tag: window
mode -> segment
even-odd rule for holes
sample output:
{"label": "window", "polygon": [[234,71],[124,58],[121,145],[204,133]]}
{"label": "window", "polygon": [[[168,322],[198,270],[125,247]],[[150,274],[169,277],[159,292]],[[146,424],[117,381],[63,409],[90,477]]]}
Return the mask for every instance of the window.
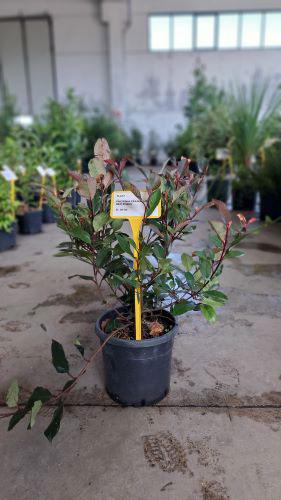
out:
{"label": "window", "polygon": [[150,16],[150,46],[151,50],[170,50],[170,16]]}
{"label": "window", "polygon": [[51,44],[51,34],[50,19],[45,16],[40,17],[23,17],[11,19],[0,19],[0,90],[6,84],[11,94],[16,96],[20,112],[23,114],[33,114],[39,112],[45,102],[47,97],[56,97],[56,93],[54,69],[54,56],[51,52],[50,48]]}
{"label": "window", "polygon": [[281,10],[267,12],[263,11],[257,12],[234,12],[181,14],[149,15],[149,46],[151,51],[167,51],[216,49],[220,50],[229,49],[281,48]]}
{"label": "window", "polygon": [[239,14],[219,14],[218,38],[218,47],[222,49],[237,48],[238,44],[238,32]]}
{"label": "window", "polygon": [[267,13],[265,17],[265,47],[281,47],[281,12],[277,13],[277,12],[273,13]]}
{"label": "window", "polygon": [[173,16],[173,50],[191,50],[193,45],[193,19],[191,15],[186,16],[186,15]]}
{"label": "window", "polygon": [[210,48],[214,48],[215,42],[215,15],[197,15],[196,32],[196,48],[203,49]]}
{"label": "window", "polygon": [[242,21],[241,44],[241,48],[256,48],[261,46],[261,23],[262,17],[261,13],[243,13],[242,16]]}

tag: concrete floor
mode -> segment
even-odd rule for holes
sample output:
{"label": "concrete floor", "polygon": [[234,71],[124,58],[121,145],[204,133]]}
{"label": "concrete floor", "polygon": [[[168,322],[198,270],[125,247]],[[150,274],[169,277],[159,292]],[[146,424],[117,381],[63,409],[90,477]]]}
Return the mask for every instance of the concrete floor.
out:
{"label": "concrete floor", "polygon": [[[7,421],[0,421],[1,465],[0,470],[1,500],[142,500],[227,500],[280,500],[281,496],[281,263],[281,224],[265,230],[260,236],[245,243],[246,258],[227,262],[222,286],[230,298],[229,304],[221,310],[216,325],[209,325],[196,312],[180,318],[180,334],[175,340],[171,389],[169,396],[155,407],[138,409],[116,407],[104,392],[101,357],[70,396],[60,432],[51,446],[42,434],[50,417],[41,417],[32,431],[27,431],[23,422],[10,433],[6,432]],[[71,344],[78,334],[90,353],[97,344],[94,334],[94,321],[102,308],[95,293],[89,285],[74,279],[68,281],[68,275],[87,272],[84,265],[71,259],[53,257],[56,245],[65,238],[55,225],[45,225],[43,234],[18,238],[18,248],[0,255],[1,300],[0,305],[0,393],[4,393],[12,378],[19,378],[23,387],[30,388],[40,384],[55,388],[62,387],[65,378],[54,371],[50,361],[50,342],[53,337],[65,345],[74,372],[80,368],[80,358]],[[200,241],[195,244],[194,235],[175,249],[178,254],[203,241],[205,227],[203,223],[199,233]]]}

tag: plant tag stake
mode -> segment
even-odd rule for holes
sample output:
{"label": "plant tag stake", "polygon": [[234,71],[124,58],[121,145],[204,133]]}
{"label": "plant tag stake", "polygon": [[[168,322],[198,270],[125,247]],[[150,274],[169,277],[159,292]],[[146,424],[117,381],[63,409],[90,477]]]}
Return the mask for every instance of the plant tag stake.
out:
{"label": "plant tag stake", "polygon": [[[144,203],[136,197],[132,191],[113,191],[111,198],[111,203],[110,214],[111,218],[120,219],[128,219],[132,230],[133,238],[135,243],[134,254],[134,269],[138,270],[139,239],[140,230],[144,216],[145,208]],[[141,313],[140,290],[140,286],[135,289],[135,332],[136,340],[141,340]],[[148,218],[159,218],[161,215],[161,202],[160,202]],[[148,191],[141,191],[141,195],[144,202],[148,199]]]}
{"label": "plant tag stake", "polygon": [[47,171],[40,165],[36,169],[41,178],[40,199],[39,197],[39,208],[42,209],[43,203],[43,199],[45,186],[46,176]]}
{"label": "plant tag stake", "polygon": [[54,193],[55,195],[57,194],[56,179],[56,173],[54,169],[49,167],[49,168],[46,169],[46,175],[48,175],[52,180]]}
{"label": "plant tag stake", "polygon": [[15,202],[15,182],[17,179],[17,177],[15,173],[6,165],[4,165],[3,168],[4,169],[0,172],[3,178],[7,181],[11,183],[10,191],[10,195],[11,203],[14,204]]}

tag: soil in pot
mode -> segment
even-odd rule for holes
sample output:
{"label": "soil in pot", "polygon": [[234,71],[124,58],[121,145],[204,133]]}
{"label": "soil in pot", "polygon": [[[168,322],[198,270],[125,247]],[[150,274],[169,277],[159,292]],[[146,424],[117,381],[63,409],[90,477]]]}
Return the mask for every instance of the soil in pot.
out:
{"label": "soil in pot", "polygon": [[12,225],[11,230],[10,232],[4,231],[5,230],[0,230],[0,252],[8,250],[16,246],[16,241],[17,225],[15,221]]}
{"label": "soil in pot", "polygon": [[208,202],[215,198],[222,201],[227,204],[228,193],[229,181],[218,178],[212,178],[214,179],[209,179],[207,182],[207,194]]}
{"label": "soil in pot", "polygon": [[51,207],[46,203],[43,204],[42,217],[43,223],[54,223],[56,222],[56,218],[55,213]]}
{"label": "soil in pot", "polygon": [[[116,310],[111,310],[102,315],[96,322],[96,332],[102,344],[114,329],[116,332],[116,336],[111,337],[103,348],[103,355],[106,389],[110,397],[115,401],[124,406],[145,406],[153,404],[161,400],[168,394],[170,386],[171,357],[174,338],[177,328],[175,319],[168,311],[155,311],[152,316],[143,316],[142,325],[142,340],[137,342],[134,338],[134,322],[125,309],[118,309],[118,318]],[[120,318],[120,314],[125,319]]]}
{"label": "soil in pot", "polygon": [[232,193],[232,200],[233,210],[237,210],[239,211],[241,210],[250,211],[254,210],[255,206],[255,202],[256,194],[255,190],[254,190],[249,187],[237,186],[233,186]]}
{"label": "soil in pot", "polygon": [[42,232],[42,210],[34,209],[19,215],[18,216],[18,220],[19,232],[22,234],[36,234]]}
{"label": "soil in pot", "polygon": [[266,216],[269,216],[273,220],[277,218],[281,217],[281,199],[280,195],[276,192],[272,192],[272,193],[261,194],[260,201],[260,220],[264,220]]}

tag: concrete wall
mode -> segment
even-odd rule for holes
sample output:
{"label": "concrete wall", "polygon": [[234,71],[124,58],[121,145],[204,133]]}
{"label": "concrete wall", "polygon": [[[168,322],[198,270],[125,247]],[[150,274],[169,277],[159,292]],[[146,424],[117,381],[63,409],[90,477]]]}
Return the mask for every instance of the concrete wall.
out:
{"label": "concrete wall", "polygon": [[280,50],[207,51],[154,53],[148,51],[148,14],[153,13],[261,9],[281,9],[281,0],[239,0],[226,2],[221,0],[146,0],[52,0],[0,0],[0,16],[31,15],[49,13],[53,18],[58,89],[59,97],[63,97],[66,87],[73,86],[91,104],[120,113],[121,121],[128,128],[136,125],[146,134],[153,128],[164,141],[175,132],[175,125],[184,121],[182,108],[186,101],[187,88],[192,79],[192,72],[198,59],[205,64],[208,75],[226,86],[229,80],[245,80],[258,71],[276,81],[281,81]]}

